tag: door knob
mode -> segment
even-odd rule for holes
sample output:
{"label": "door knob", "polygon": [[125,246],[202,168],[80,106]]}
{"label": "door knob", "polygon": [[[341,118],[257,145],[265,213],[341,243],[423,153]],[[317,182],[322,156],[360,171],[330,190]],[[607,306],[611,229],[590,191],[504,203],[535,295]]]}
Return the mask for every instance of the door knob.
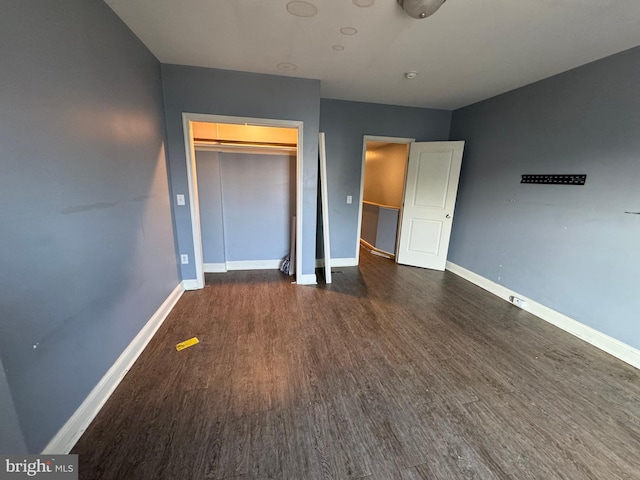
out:
{"label": "door knob", "polygon": [[452,215],[448,214],[446,216],[447,219],[451,218],[451,216]]}

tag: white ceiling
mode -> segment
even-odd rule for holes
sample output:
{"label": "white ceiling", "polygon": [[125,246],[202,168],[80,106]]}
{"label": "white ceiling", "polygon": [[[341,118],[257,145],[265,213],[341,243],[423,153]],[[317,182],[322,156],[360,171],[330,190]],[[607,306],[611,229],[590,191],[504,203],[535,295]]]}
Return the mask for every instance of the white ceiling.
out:
{"label": "white ceiling", "polygon": [[[640,44],[640,0],[449,0],[431,17],[419,21],[406,15],[394,0],[377,0],[368,8],[357,7],[351,0],[308,0],[317,7],[317,15],[306,18],[292,16],[285,8],[289,0],[105,0],[161,62],[309,78],[321,79],[321,97],[389,104],[454,109],[502,93]],[[293,63],[298,67],[292,72],[282,72],[276,66],[282,63]],[[341,27],[355,27],[359,33],[349,36],[340,34]],[[403,73],[412,69],[420,73],[415,80],[406,80]],[[343,46],[344,51],[333,50],[335,44]]]}

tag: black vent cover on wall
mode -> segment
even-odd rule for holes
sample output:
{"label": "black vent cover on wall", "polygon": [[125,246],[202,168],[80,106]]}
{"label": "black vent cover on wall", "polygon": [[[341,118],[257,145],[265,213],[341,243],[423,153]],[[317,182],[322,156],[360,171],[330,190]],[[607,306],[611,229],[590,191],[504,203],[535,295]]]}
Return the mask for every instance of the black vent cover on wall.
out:
{"label": "black vent cover on wall", "polygon": [[520,183],[535,184],[546,184],[569,185],[585,185],[587,175],[561,175],[551,174],[549,175],[522,175],[522,179]]}

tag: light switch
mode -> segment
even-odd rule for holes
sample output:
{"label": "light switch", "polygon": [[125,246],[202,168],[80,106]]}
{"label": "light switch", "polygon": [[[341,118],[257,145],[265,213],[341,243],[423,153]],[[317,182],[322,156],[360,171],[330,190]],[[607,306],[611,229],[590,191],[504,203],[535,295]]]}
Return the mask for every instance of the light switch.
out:
{"label": "light switch", "polygon": [[177,205],[182,206],[186,205],[185,204],[185,198],[184,194],[178,194],[176,195]]}
{"label": "light switch", "polygon": [[347,197],[347,204],[352,204],[352,197],[353,196],[349,195]]}

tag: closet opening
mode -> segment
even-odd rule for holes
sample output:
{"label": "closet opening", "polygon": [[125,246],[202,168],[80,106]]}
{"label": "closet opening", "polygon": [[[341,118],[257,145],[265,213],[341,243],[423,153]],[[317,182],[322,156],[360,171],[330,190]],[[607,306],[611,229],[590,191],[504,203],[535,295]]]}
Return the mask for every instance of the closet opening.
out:
{"label": "closet opening", "polygon": [[194,247],[199,288],[204,287],[204,273],[221,273],[233,270],[279,269],[286,257],[290,260],[290,274],[300,274],[301,218],[301,161],[302,122],[296,122],[189,114],[184,114],[188,153],[189,184],[194,228]]}

